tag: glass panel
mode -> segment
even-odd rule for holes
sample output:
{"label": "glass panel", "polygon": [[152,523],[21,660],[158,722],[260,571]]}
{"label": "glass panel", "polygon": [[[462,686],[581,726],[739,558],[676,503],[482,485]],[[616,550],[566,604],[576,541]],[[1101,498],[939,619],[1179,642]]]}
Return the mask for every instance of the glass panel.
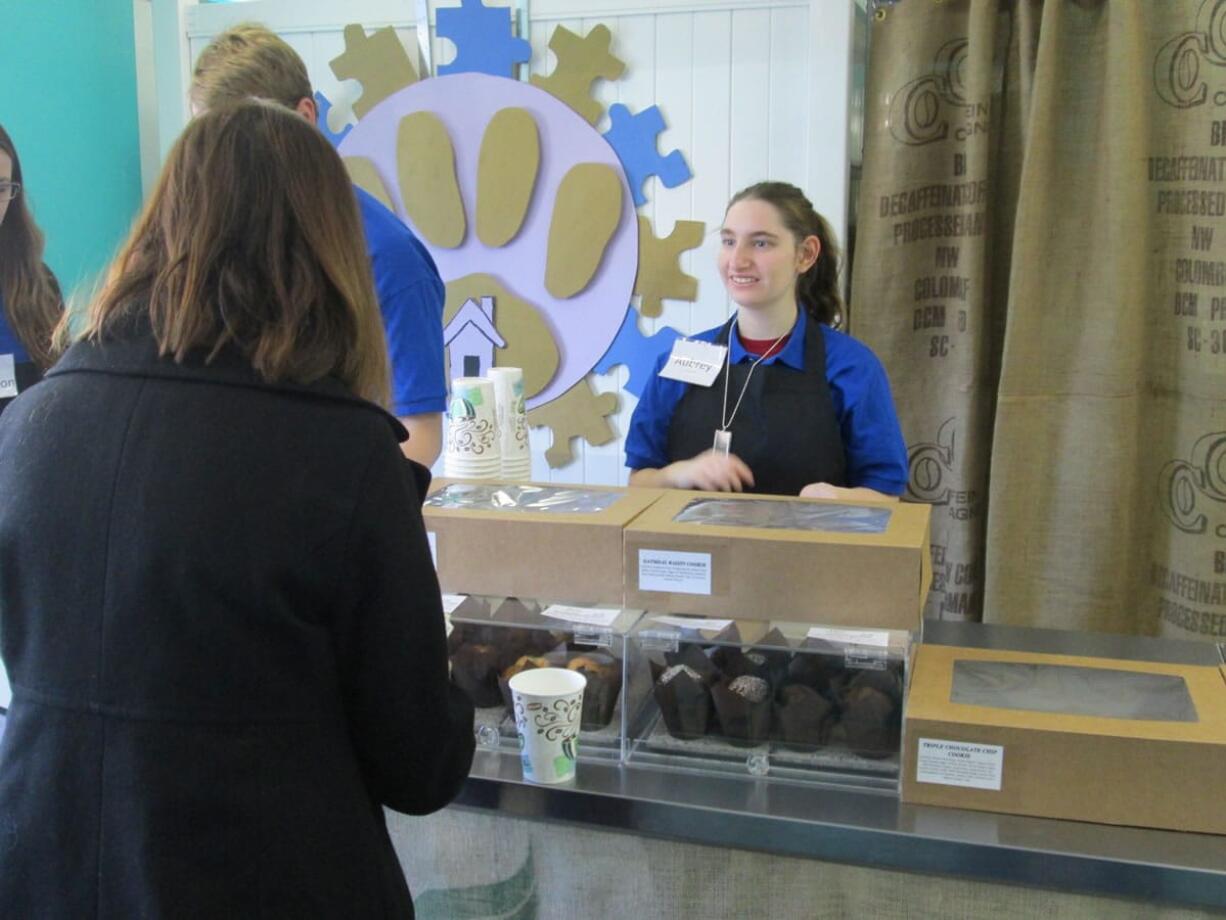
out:
{"label": "glass panel", "polygon": [[483,485],[454,483],[434,494],[425,503],[427,507],[490,511],[563,513],[576,514],[598,513],[611,507],[625,493],[618,491],[599,491],[569,488],[510,485]]}
{"label": "glass panel", "polygon": [[888,526],[891,512],[885,508],[783,501],[751,500],[697,499],[688,504],[673,520],[678,523],[842,533],[883,533]]}
{"label": "glass panel", "polygon": [[1198,722],[1196,710],[1183,678],[1179,676],[1071,666],[985,661],[957,660],[955,664],[950,702],[999,708],[1136,720]]}

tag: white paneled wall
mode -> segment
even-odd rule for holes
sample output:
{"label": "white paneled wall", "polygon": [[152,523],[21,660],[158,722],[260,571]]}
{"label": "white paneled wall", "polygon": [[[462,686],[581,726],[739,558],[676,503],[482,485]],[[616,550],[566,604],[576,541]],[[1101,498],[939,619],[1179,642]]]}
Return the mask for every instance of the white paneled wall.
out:
{"label": "white paneled wall", "polygon": [[[651,219],[658,236],[667,236],[677,220],[701,220],[708,228],[702,247],[681,257],[683,268],[700,280],[696,303],[666,301],[662,318],[640,320],[646,334],[666,324],[689,334],[716,325],[729,316],[729,303],[715,271],[718,228],[728,196],[745,185],[768,178],[792,182],[804,188],[837,228],[845,225],[848,180],[853,0],[516,0],[513,5],[532,42],[531,73],[549,73],[556,63],[547,45],[556,25],[583,35],[602,22],[613,31],[612,51],[628,65],[621,80],[596,82],[593,93],[607,106],[619,101],[635,112],[654,104],[661,107],[668,128],[659,137],[660,151],[682,150],[695,176],[689,183],[667,190],[653,177],[646,186],[648,201],[639,212]],[[239,20],[259,20],[284,36],[306,61],[314,86],[334,103],[332,130],[341,129],[359,92],[356,82],[336,80],[328,63],[344,50],[343,25],[358,21],[369,28],[392,24],[416,61],[415,0],[257,0],[239,4],[193,5],[181,0],[176,1],[188,60],[180,61],[177,77],[186,87],[190,64],[212,35]],[[566,468],[550,471],[543,457],[551,434],[540,428],[531,433],[535,479],[613,484],[626,482],[621,445],[636,399],[624,389],[626,370],[618,368],[594,380],[598,392],[619,392],[622,406],[612,421],[618,436],[612,443],[598,447],[575,441],[575,461]],[[448,40],[433,40],[434,65],[448,62],[455,52]],[[430,0],[429,8],[452,6],[459,2]],[[607,113],[597,130],[608,128]],[[163,100],[158,111],[174,109]]]}

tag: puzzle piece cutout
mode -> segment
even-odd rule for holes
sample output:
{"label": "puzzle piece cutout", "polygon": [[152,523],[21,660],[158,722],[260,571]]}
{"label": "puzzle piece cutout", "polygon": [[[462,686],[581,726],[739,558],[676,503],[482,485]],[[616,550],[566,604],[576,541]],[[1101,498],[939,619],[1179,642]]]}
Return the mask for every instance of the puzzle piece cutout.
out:
{"label": "puzzle piece cutout", "polygon": [[595,125],[603,114],[605,105],[591,96],[591,85],[598,78],[613,80],[621,76],[625,69],[625,63],[610,53],[609,48],[612,37],[610,30],[601,23],[582,38],[559,24],[551,35],[549,46],[558,60],[554,70],[549,76],[531,76],[531,83],[553,95],[578,113],[590,124]]}
{"label": "puzzle piece cutout", "polygon": [[332,71],[338,80],[355,79],[362,84],[362,92],[352,106],[359,119],[365,116],[369,110],[395,92],[417,81],[418,76],[410,58],[394,29],[390,26],[377,30],[368,36],[360,24],[351,23],[344,28],[345,51],[329,62]]}
{"label": "puzzle piece cutout", "polygon": [[659,107],[654,105],[633,116],[625,105],[619,103],[611,106],[608,111],[613,124],[604,136],[616,152],[621,162],[633,194],[636,207],[646,203],[643,185],[650,176],[656,175],[666,188],[677,187],[692,178],[692,173],[681,151],[675,150],[662,157],[657,148],[658,135],[665,129],[665,122]]}
{"label": "puzzle piece cutout", "polygon": [[613,393],[597,394],[586,376],[556,399],[527,413],[528,424],[533,427],[549,427],[553,433],[552,444],[545,454],[549,467],[556,469],[568,465],[574,458],[571,442],[574,438],[581,437],[596,447],[612,441],[615,435],[607,417],[617,412],[619,403],[617,395]]}
{"label": "puzzle piece cutout", "polygon": [[645,317],[661,316],[663,299],[693,301],[698,297],[698,279],[680,270],[679,259],[682,253],[700,247],[705,231],[705,224],[699,221],[677,221],[672,232],[665,238],[656,238],[650,220],[639,217],[639,265],[634,292],[641,295],[640,312]]}
{"label": "puzzle piece cutout", "polygon": [[463,0],[460,7],[439,8],[436,13],[436,36],[450,39],[456,47],[456,55],[452,63],[438,66],[437,72],[441,76],[458,73],[484,73],[492,76],[515,78],[515,65],[528,62],[531,57],[531,46],[527,40],[513,36],[509,9],[505,7],[486,7],[481,0]]}
{"label": "puzzle piece cutout", "polygon": [[336,133],[331,130],[329,123],[329,114],[333,106],[330,100],[321,92],[316,91],[314,95],[317,111],[317,123],[320,130],[328,141],[332,144],[334,148],[339,146],[351,130],[352,126],[347,124],[340,133]]}
{"label": "puzzle piece cutout", "polygon": [[663,353],[670,351],[675,341],[683,334],[672,327],[664,326],[651,335],[644,335],[638,325],[639,312],[630,307],[618,333],[609,349],[593,369],[598,373],[606,373],[616,365],[626,365],[630,376],[624,388],[639,398],[655,370],[656,363]]}

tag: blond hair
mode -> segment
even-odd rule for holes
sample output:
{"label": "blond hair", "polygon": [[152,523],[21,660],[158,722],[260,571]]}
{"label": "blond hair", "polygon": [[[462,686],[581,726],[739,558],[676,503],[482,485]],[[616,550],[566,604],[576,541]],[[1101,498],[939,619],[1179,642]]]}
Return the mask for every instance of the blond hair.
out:
{"label": "blond hair", "polygon": [[194,67],[190,97],[194,111],[201,112],[250,97],[269,99],[293,110],[303,98],[313,98],[313,92],[304,62],[289,44],[264,26],[254,23],[241,23],[216,35],[199,56]]}
{"label": "blond hair", "polygon": [[309,383],[332,374],[359,395],[386,406],[389,400],[389,374],[385,340],[356,200],[341,159],[317,130],[295,114],[274,103],[251,100],[214,109],[192,121],[172,149],[156,187],[90,309],[81,337],[97,341],[122,334],[128,320],[147,317],[161,353],[182,362],[189,352],[203,350],[210,361],[225,347],[235,348],[265,379]]}

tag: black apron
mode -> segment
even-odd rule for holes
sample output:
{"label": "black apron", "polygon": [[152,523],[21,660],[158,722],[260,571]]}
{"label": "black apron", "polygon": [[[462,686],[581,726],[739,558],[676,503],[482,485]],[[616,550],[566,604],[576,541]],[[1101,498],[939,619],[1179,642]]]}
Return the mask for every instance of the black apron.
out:
{"label": "black apron", "polygon": [[[761,364],[752,372],[745,395],[731,425],[731,452],[745,462],[753,472],[755,483],[750,492],[796,496],[805,485],[822,481],[837,486],[846,486],[846,456],[826,377],[825,341],[818,323],[806,316],[803,372],[779,363]],[[668,461],[686,460],[712,448],[715,431],[721,426],[726,364],[710,387],[690,385],[673,412],[668,435]],[[727,403],[731,413],[752,366],[752,362],[732,364]],[[727,346],[732,319],[721,330],[714,342]]]}
{"label": "black apron", "polygon": [[[17,386],[17,396],[42,379],[42,374],[37,365],[30,361],[16,361],[14,370]],[[0,398],[0,414],[13,401],[15,397]]]}

